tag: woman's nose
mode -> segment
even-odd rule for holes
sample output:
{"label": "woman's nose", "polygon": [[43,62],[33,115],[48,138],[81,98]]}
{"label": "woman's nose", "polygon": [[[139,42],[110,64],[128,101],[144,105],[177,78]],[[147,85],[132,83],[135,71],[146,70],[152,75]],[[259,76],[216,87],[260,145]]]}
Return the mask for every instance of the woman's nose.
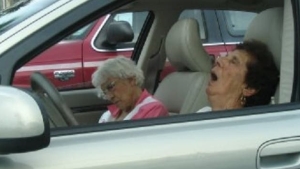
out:
{"label": "woman's nose", "polygon": [[114,97],[114,94],[110,92],[107,92],[105,95],[106,99],[110,101],[113,101]]}
{"label": "woman's nose", "polygon": [[216,65],[222,67],[224,67],[226,65],[227,61],[227,57],[224,57],[221,56],[217,57],[216,61]]}
{"label": "woman's nose", "polygon": [[215,58],[215,62],[214,66],[221,66],[221,59],[222,57],[221,56],[217,56],[216,60]]}

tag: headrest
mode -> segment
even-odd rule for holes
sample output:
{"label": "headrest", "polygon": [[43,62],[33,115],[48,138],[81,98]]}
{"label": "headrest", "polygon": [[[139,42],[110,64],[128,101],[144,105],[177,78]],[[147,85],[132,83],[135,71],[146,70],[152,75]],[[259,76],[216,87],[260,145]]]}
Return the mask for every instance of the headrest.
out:
{"label": "headrest", "polygon": [[245,35],[245,40],[249,39],[253,39],[258,40],[264,42],[272,53],[273,54],[275,63],[279,71],[280,70],[281,52],[282,44],[282,40],[283,18],[283,9],[281,8],[270,8],[258,14],[251,23],[248,28]]}
{"label": "headrest", "polygon": [[195,71],[210,72],[211,66],[211,60],[209,56],[206,52],[203,46],[200,36],[199,31],[199,27],[197,21],[194,19],[181,19],[174,24],[169,31],[166,38],[166,45],[165,43],[167,57],[172,65],[177,68],[178,71],[188,70]]}

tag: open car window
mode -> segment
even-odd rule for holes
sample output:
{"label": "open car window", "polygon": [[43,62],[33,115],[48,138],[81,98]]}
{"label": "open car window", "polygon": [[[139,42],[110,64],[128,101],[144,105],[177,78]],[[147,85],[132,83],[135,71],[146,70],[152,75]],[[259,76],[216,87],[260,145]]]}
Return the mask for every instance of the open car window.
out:
{"label": "open car window", "polygon": [[[142,31],[145,24],[150,13],[149,11],[141,11],[137,12],[115,13],[102,16],[71,33],[70,37],[63,40],[56,44],[25,64],[17,70],[12,81],[13,85],[22,88],[30,89],[30,79],[28,78],[31,73],[37,71],[43,73],[63,95],[75,116],[78,120],[80,124],[96,124],[102,113],[107,110],[107,106],[111,103],[98,98],[91,83],[91,77],[97,66],[107,59],[123,55],[128,58],[132,56],[132,50],[143,50],[143,48],[134,49],[135,44]],[[227,30],[229,32],[236,32],[231,34],[233,36],[238,36],[242,38],[249,24],[257,13],[250,13],[238,11],[222,11],[223,15],[228,21],[226,25],[222,24],[216,17],[216,10],[188,9],[182,12],[177,19],[182,20],[188,18],[194,18],[198,22],[200,39],[202,40],[204,48],[207,49],[208,54],[215,56],[221,53],[226,53],[231,50],[226,48],[227,39],[222,36],[214,38],[215,41],[209,41],[214,43],[206,43],[211,37],[212,32],[221,35],[221,30],[215,27],[209,27],[211,21],[216,25]],[[134,34],[133,41],[123,42],[109,46],[103,46],[106,34],[106,28],[113,22],[119,22],[123,21],[128,23]],[[161,81],[177,70],[170,64],[166,64],[161,69],[163,75],[159,81]],[[152,50],[148,55],[157,55]],[[150,37],[155,35],[150,34],[143,43]],[[165,32],[162,36],[165,36],[167,29],[160,32]],[[166,67],[170,69],[164,73]],[[152,25],[147,25],[150,30]],[[197,109],[186,112],[190,113]],[[158,46],[157,50],[162,50]],[[209,53],[211,51],[218,53]],[[241,25],[240,21],[244,21]],[[158,27],[157,29],[163,29]],[[151,68],[154,66],[148,66]],[[90,98],[88,101],[86,98]]]}
{"label": "open car window", "polygon": [[[45,51],[18,69],[14,76],[13,85],[22,88],[30,88],[30,74],[37,71],[45,75],[62,94],[68,105],[71,109],[79,123],[83,125],[90,124],[96,124],[103,113],[111,103],[98,97],[91,83],[92,74],[101,63],[106,60],[112,58],[122,55],[128,58],[132,56],[132,52],[135,48],[128,49],[134,46],[137,39],[140,35],[150,13],[149,11],[140,11],[138,12],[133,12],[119,13],[106,15],[80,28],[55,45]],[[195,18],[199,27],[199,34],[205,48],[209,54],[217,56],[221,53],[228,53],[226,47],[221,45],[226,44],[226,39],[218,38],[211,38],[210,34],[221,34],[217,27],[212,27],[210,22],[216,23],[221,26],[230,29],[215,18],[217,11],[211,10],[188,9],[182,12],[178,20],[189,18]],[[133,31],[134,37],[131,41],[118,43],[114,46],[106,47],[102,45],[106,37],[107,29],[111,23],[123,21],[128,23]],[[161,73],[160,80],[161,81],[177,69],[167,61]],[[244,15],[248,16],[247,12],[224,11],[224,15],[227,12],[235,14],[232,18],[235,18],[234,23],[244,19]],[[239,36],[243,36],[250,21],[237,28],[240,32]],[[206,44],[207,41],[213,42],[211,46]],[[253,19],[252,15],[248,18]],[[87,101],[86,97],[90,98]],[[208,20],[212,18],[215,20]],[[101,46],[104,48],[97,48]],[[199,110],[194,109],[193,111]]]}

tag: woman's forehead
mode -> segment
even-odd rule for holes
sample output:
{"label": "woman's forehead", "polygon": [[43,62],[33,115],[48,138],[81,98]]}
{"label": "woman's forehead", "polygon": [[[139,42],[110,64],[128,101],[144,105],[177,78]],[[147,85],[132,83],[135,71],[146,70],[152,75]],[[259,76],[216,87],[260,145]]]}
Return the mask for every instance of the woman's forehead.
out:
{"label": "woman's forehead", "polygon": [[239,60],[240,62],[244,63],[248,63],[252,58],[250,54],[243,50],[233,50],[235,51],[229,52],[229,56],[233,57]]}
{"label": "woman's forehead", "polygon": [[103,80],[101,84],[102,85],[100,86],[105,85],[113,81],[115,81],[119,79],[120,78],[114,77],[105,77],[107,78],[103,78]]}

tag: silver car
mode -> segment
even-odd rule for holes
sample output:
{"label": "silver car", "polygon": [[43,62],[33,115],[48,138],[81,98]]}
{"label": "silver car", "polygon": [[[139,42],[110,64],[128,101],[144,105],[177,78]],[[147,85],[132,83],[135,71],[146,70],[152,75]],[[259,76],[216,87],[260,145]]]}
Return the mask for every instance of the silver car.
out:
{"label": "silver car", "polygon": [[[33,0],[16,10],[20,14],[13,12],[7,20],[0,20],[0,132],[0,169],[97,169],[134,169],[184,169],[295,169],[300,168],[300,103],[299,53],[300,17],[300,4],[299,0],[180,0]],[[194,113],[200,108],[206,106],[204,91],[195,81],[187,81],[186,76],[180,76],[174,81],[157,83],[157,75],[167,60],[164,49],[165,37],[182,12],[191,9],[207,10],[207,9],[236,11],[237,16],[242,11],[258,13],[246,29],[246,36],[252,36],[265,42],[274,54],[276,63],[280,71],[280,83],[272,101],[269,105],[226,111],[202,113]],[[32,85],[30,89],[12,86],[13,77],[26,63],[64,38],[104,15],[131,12],[145,12],[149,12],[141,30],[137,35],[132,57],[144,71],[146,79],[145,86],[149,91],[162,98],[172,116],[160,118],[99,124],[97,122],[108,103],[97,97],[97,93],[93,87],[58,90],[40,73],[33,73],[30,80]],[[233,31],[242,29],[245,21],[238,21],[231,17],[236,24],[230,26]],[[30,70],[43,69],[32,64]],[[185,74],[200,72],[189,70]],[[111,49],[104,52],[108,52],[120,49]]]}

